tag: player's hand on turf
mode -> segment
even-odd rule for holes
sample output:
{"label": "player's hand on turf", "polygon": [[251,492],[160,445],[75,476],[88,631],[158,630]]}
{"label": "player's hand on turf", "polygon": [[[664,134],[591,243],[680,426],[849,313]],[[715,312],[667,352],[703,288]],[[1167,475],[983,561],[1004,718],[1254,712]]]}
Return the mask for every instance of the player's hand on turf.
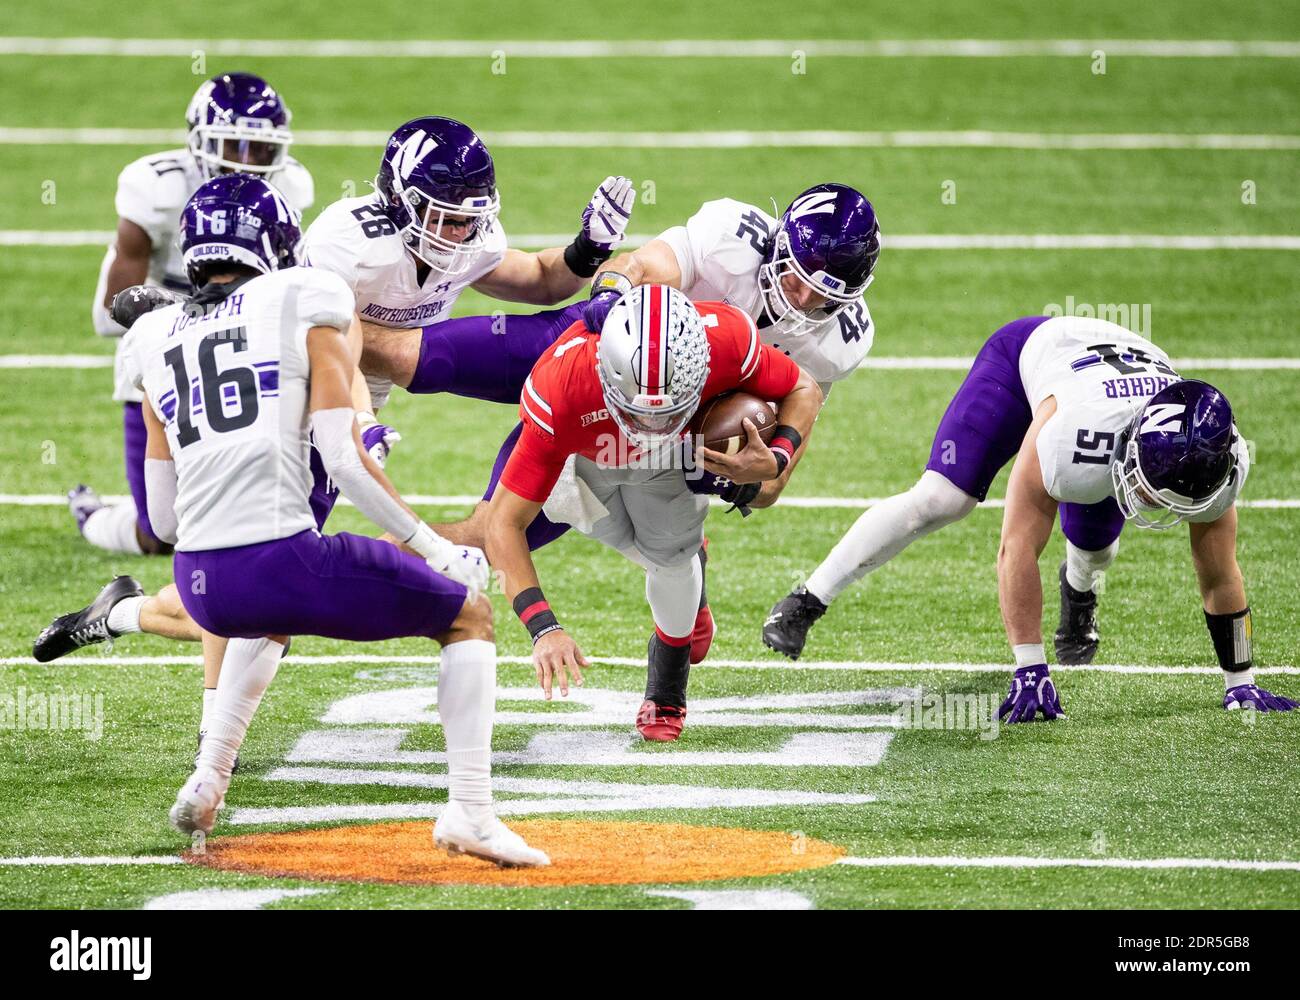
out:
{"label": "player's hand on turf", "polygon": [[777,478],[780,470],[775,455],[762,440],[753,422],[746,417],[742,422],[747,438],[744,448],[731,456],[701,446],[697,453],[699,462],[707,471],[727,477],[734,483],[741,484],[757,483]]}
{"label": "player's hand on turf", "polygon": [[1040,710],[1044,719],[1048,721],[1066,717],[1061,707],[1059,698],[1046,664],[1018,668],[1014,673],[1008,697],[1000,706],[998,716],[1007,724],[1034,722]]}
{"label": "player's hand on turf", "polygon": [[588,662],[574,640],[561,628],[545,633],[534,643],[533,658],[537,678],[547,700],[551,700],[553,683],[558,681],[561,696],[567,698],[570,678],[576,686],[584,685],[581,668],[588,666]]}
{"label": "player's hand on turf", "polygon": [[476,600],[487,588],[490,577],[490,569],[487,558],[481,549],[471,546],[458,545],[442,539],[432,555],[425,559],[429,566],[437,572],[465,586],[468,592],[467,600]]}
{"label": "player's hand on turf", "polygon": [[1300,707],[1298,703],[1286,697],[1274,694],[1253,684],[1245,684],[1228,689],[1223,700],[1223,707],[1230,711],[1248,708],[1258,711],[1290,711]]}
{"label": "player's hand on turf", "polygon": [[387,459],[394,445],[402,439],[401,434],[393,428],[387,425],[379,423],[370,423],[361,432],[362,444],[365,450],[381,469],[385,469]]}
{"label": "player's hand on turf", "polygon": [[582,230],[585,236],[603,249],[612,250],[624,241],[635,200],[635,189],[629,177],[609,176],[600,184],[582,214]]}
{"label": "player's hand on turf", "polygon": [[115,295],[110,307],[110,315],[115,322],[129,330],[141,316],[151,311],[183,301],[183,296],[162,287],[143,285],[134,285],[121,290]]}

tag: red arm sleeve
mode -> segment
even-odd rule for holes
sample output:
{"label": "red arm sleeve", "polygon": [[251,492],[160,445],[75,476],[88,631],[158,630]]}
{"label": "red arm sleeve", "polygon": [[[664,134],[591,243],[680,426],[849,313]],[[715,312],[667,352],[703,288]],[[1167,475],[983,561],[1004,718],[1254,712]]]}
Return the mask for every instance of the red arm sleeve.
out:
{"label": "red arm sleeve", "polygon": [[791,392],[799,379],[800,371],[799,366],[783,353],[767,345],[759,344],[759,357],[753,373],[740,383],[740,388],[765,400],[781,400]]}
{"label": "red arm sleeve", "polygon": [[567,461],[568,454],[551,435],[542,430],[525,417],[523,429],[500,478],[500,483],[521,498],[542,504],[547,500]]}

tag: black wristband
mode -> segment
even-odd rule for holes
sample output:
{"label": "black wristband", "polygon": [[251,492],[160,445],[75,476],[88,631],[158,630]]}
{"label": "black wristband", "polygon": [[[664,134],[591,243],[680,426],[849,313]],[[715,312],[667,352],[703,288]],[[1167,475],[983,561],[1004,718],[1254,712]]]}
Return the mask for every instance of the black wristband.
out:
{"label": "black wristband", "polygon": [[1241,611],[1227,614],[1212,614],[1205,611],[1205,619],[1220,666],[1226,671],[1237,672],[1249,669],[1253,666],[1252,635],[1253,631],[1249,607]]}
{"label": "black wristband", "polygon": [[772,442],[782,439],[788,441],[790,445],[791,455],[798,450],[802,442],[802,435],[793,426],[781,424],[777,426],[773,433]]}
{"label": "black wristband", "polygon": [[513,609],[528,630],[535,644],[543,635],[562,628],[540,589],[535,587],[527,589],[519,593],[512,602]]}
{"label": "black wristband", "polygon": [[564,260],[567,267],[578,277],[587,278],[594,275],[599,266],[610,258],[613,251],[592,241],[585,233],[579,232],[572,242],[564,251]]}
{"label": "black wristband", "polygon": [[772,448],[773,453],[777,463],[777,477],[779,478],[784,472],[790,460],[790,459],[782,448]]}

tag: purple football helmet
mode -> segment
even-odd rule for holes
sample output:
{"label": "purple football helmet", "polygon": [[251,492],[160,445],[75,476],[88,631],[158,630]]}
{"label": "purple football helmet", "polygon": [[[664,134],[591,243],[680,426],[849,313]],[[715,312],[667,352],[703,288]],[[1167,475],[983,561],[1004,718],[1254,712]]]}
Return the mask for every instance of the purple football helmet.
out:
{"label": "purple football helmet", "polygon": [[1199,380],[1181,380],[1155,393],[1133,420],[1112,468],[1117,503],[1124,517],[1142,528],[1167,529],[1209,509],[1235,481],[1239,471],[1235,447],[1238,438],[1229,401],[1217,388]]}
{"label": "purple football helmet", "polygon": [[205,176],[210,178],[222,173],[237,172],[268,174],[280,168],[285,162],[293,138],[288,126],[292,115],[275,90],[261,77],[245,73],[221,74],[203,83],[192,98],[186,114],[189,129],[188,146]]}
{"label": "purple football helmet", "polygon": [[[847,185],[833,183],[817,185],[797,196],[784,213],[758,273],[764,310],[769,322],[787,336],[805,334],[849,304],[858,301],[870,282],[881,248],[880,230],[872,204],[860,193]],[[789,274],[825,301],[819,306],[803,309],[792,303],[781,279]]]}
{"label": "purple football helmet", "polygon": [[411,252],[445,279],[466,273],[486,247],[500,209],[492,156],[475,132],[464,123],[445,117],[419,117],[399,127],[388,140],[374,185],[389,219],[394,223]]}
{"label": "purple football helmet", "polygon": [[196,287],[202,284],[213,263],[228,263],[242,265],[264,273],[295,266],[301,237],[299,216],[275,187],[262,178],[247,174],[224,174],[207,182],[196,191],[182,211],[179,238],[187,275]]}

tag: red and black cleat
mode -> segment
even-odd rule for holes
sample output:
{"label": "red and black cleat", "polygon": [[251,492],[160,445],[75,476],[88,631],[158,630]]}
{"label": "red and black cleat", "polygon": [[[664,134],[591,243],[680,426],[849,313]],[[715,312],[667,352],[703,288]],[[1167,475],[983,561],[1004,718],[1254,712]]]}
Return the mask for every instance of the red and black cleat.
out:
{"label": "red and black cleat", "polygon": [[647,698],[641,705],[636,718],[636,728],[645,741],[668,742],[676,741],[680,736],[683,729],[686,715],[686,707],[660,705]]}
{"label": "red and black cleat", "polygon": [[693,665],[702,662],[706,657],[709,651],[716,632],[716,627],[710,608],[706,605],[698,610],[691,637],[689,662]]}

